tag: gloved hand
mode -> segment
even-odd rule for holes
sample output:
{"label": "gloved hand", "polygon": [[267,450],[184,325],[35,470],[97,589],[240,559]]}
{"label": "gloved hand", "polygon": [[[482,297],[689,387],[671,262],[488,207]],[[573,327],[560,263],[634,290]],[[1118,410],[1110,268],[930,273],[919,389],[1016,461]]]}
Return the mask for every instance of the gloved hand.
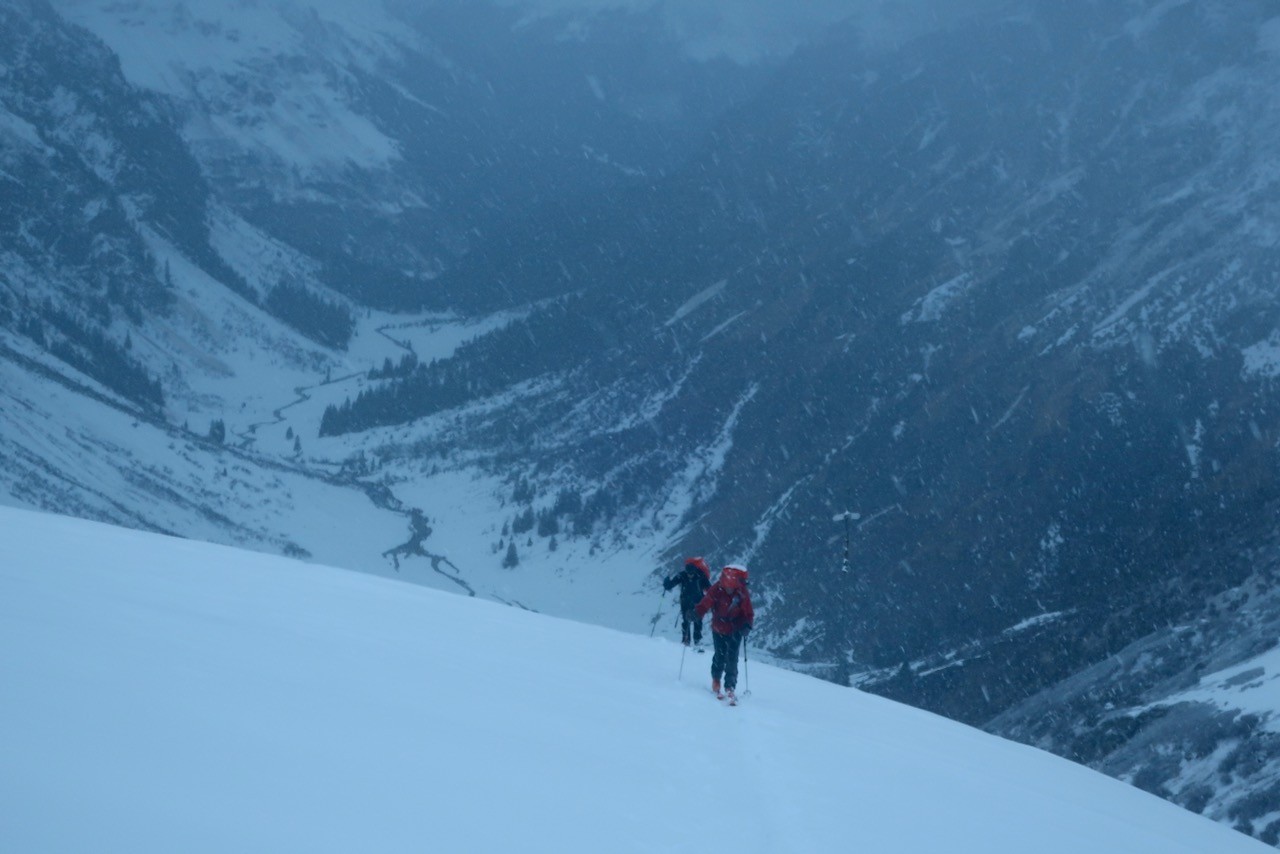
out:
{"label": "gloved hand", "polygon": [[741,633],[744,638],[749,634],[752,629],[752,625],[748,624],[741,629]]}

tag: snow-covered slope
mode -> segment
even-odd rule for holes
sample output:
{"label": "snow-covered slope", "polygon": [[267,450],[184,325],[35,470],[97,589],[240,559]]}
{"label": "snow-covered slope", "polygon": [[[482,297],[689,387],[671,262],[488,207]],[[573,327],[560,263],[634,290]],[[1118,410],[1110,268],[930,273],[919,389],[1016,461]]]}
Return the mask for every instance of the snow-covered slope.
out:
{"label": "snow-covered slope", "polygon": [[[345,62],[362,69],[421,45],[402,23],[389,20],[380,3],[331,2],[303,3],[242,2],[231,17],[220,2],[135,2],[127,4],[68,0],[57,8],[70,19],[100,35],[121,58],[123,72],[133,85],[182,101],[201,101],[206,109],[192,118],[185,130],[196,147],[212,157],[255,155],[289,166],[303,174],[346,168],[379,170],[400,157],[397,145],[351,102],[350,83],[331,69]],[[330,66],[317,48],[315,37],[330,30]]]}
{"label": "snow-covered slope", "polygon": [[0,675],[1,837],[12,851],[149,851],[402,851],[415,850],[698,851],[721,846],[747,852],[866,850],[920,852],[1172,854],[1263,850],[1258,843],[1079,766],[888,701],[759,664],[750,667],[751,696],[736,710],[717,703],[705,689],[704,659],[691,660],[678,680],[679,647],[339,570],[44,514],[3,509],[0,518],[7,556],[0,568]]}
{"label": "snow-covered slope", "polygon": [[305,556],[342,566],[391,571],[390,563],[378,556],[409,538],[409,524],[401,515],[377,506],[357,484],[337,482],[298,465],[282,452],[278,457],[250,454],[209,441],[197,434],[155,423],[111,397],[84,377],[59,378],[54,361],[0,331],[0,344],[8,358],[0,358],[0,503],[54,509],[88,518],[245,547]]}

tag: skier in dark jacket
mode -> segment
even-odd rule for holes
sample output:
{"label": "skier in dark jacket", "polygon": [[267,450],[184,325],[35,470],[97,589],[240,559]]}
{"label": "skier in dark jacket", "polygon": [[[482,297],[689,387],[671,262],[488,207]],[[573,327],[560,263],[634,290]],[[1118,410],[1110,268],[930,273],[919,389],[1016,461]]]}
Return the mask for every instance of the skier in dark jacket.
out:
{"label": "skier in dark jacket", "polygon": [[695,613],[694,609],[710,585],[710,570],[703,557],[691,557],[686,559],[685,565],[681,571],[663,581],[664,591],[680,585],[680,606],[682,633],[682,643],[686,646],[690,644],[692,627],[692,642],[696,645],[701,643],[702,629],[702,616]]}
{"label": "skier in dark jacket", "polygon": [[[735,693],[740,645],[753,626],[754,613],[747,585],[748,570],[738,565],[730,565],[723,568],[718,578],[694,609],[699,619],[710,610],[712,614],[711,627],[714,645],[714,652],[711,664],[712,689],[720,699],[727,696],[731,703],[736,703]],[[724,677],[723,694],[720,680],[722,673]]]}

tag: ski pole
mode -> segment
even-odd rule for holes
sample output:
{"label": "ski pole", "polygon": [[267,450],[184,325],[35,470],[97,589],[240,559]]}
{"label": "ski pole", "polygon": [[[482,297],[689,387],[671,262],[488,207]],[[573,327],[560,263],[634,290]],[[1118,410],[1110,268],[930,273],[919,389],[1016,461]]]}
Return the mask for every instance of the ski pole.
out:
{"label": "ski pole", "polygon": [[656,626],[660,618],[661,611],[665,604],[665,595],[666,589],[664,588],[660,598],[660,602],[659,607],[654,617],[651,621],[651,638],[653,637],[656,629]]}
{"label": "ski pole", "polygon": [[686,654],[688,647],[687,643],[686,645],[682,645],[682,650],[680,666],[678,677],[678,681],[682,681],[683,668]]}
{"label": "ski pole", "polygon": [[750,695],[749,676],[749,669],[748,664],[749,660],[749,656],[747,652],[747,635],[744,633],[742,646],[743,652],[743,662],[745,690],[743,696],[745,697]]}

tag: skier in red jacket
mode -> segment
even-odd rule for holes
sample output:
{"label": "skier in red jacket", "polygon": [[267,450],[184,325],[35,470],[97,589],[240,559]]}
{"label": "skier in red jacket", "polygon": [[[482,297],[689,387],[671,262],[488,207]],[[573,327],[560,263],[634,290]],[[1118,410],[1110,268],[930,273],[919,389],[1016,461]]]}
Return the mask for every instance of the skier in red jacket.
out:
{"label": "skier in red jacket", "polygon": [[[711,627],[714,645],[714,652],[711,664],[712,690],[722,699],[727,695],[731,702],[736,702],[735,693],[739,650],[742,641],[753,626],[754,613],[747,585],[748,570],[738,565],[730,565],[723,568],[717,580],[694,608],[699,619],[709,611],[712,615]],[[724,691],[722,694],[720,677],[724,675]]]}

